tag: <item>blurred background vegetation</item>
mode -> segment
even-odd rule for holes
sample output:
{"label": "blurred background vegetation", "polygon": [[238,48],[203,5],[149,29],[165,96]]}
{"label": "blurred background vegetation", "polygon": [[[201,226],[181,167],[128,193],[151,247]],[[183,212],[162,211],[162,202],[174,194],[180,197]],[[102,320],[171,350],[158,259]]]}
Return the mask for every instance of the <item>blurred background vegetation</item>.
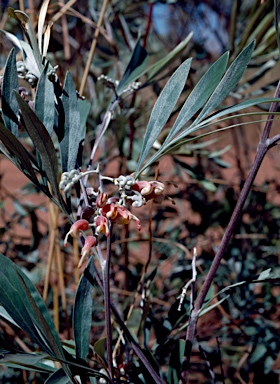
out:
{"label": "blurred background vegetation", "polygon": [[[106,136],[101,143],[98,156],[105,174],[113,177],[133,172],[151,110],[160,91],[173,70],[188,57],[193,57],[191,72],[184,90],[185,98],[208,68],[224,51],[229,50],[231,62],[251,40],[256,39],[256,46],[251,63],[242,81],[226,101],[227,105],[254,95],[272,96],[280,73],[272,0],[232,1],[168,1],[110,0],[107,8],[83,94],[90,103],[83,162],[87,163],[96,133],[113,96],[109,83],[98,80],[99,76],[104,75],[111,79],[121,79],[138,36],[142,36],[151,63],[163,58],[193,31],[193,36],[176,60],[135,94],[123,98],[122,111],[116,111]],[[152,345],[157,359],[162,366],[168,366],[171,352],[179,339],[184,338],[185,330],[179,328],[188,320],[177,311],[179,296],[184,285],[192,277],[191,264],[193,248],[197,247],[198,287],[208,270],[235,205],[239,193],[253,159],[262,127],[260,122],[245,126],[235,118],[232,124],[239,124],[235,128],[211,137],[211,142],[200,141],[176,151],[149,170],[147,176],[158,175],[158,179],[167,183],[167,193],[176,203],[167,202],[142,210],[140,215],[143,226],[141,233],[136,233],[133,226],[115,230],[113,248],[113,300],[125,316],[133,302],[145,263],[152,256],[145,279],[146,294],[145,303],[144,341]],[[80,274],[76,267],[79,256],[78,244],[74,241],[72,250],[63,248],[63,238],[70,224],[5,158],[0,155],[0,251],[19,265],[42,292],[63,340],[71,340],[71,313],[74,296]],[[279,337],[279,285],[266,284],[247,284],[232,288],[228,298],[201,318],[198,324],[197,340],[191,365],[190,383],[278,383],[280,372]],[[280,245],[279,238],[280,216],[279,150],[276,146],[267,156],[250,195],[235,233],[211,290],[211,296],[231,284],[256,278],[269,267],[275,272],[279,266]],[[65,1],[50,1],[46,21],[53,23],[48,57],[53,66],[58,65],[57,74],[62,83],[68,69],[73,77],[76,89],[80,88],[103,0]],[[41,2],[36,0],[22,1],[2,1],[0,28],[22,38],[22,32],[15,20],[8,15],[8,7],[24,10],[36,25]],[[0,338],[17,349],[32,350],[32,342],[15,327],[0,318]],[[41,375],[1,366],[0,371],[1,383],[41,383],[45,379]],[[100,291],[96,288],[94,298],[92,345],[103,336],[104,324]],[[0,68],[2,72],[8,55],[13,45],[2,32],[0,38]],[[129,320],[129,328],[139,332],[139,321],[141,317],[141,297],[136,296],[133,313]],[[20,80],[28,99],[33,99],[34,91],[25,80]],[[21,139],[29,146],[28,137],[21,131]],[[149,228],[152,228],[152,245],[148,240]],[[58,244],[50,246],[50,239],[53,235]],[[261,105],[253,109],[261,112],[267,107]],[[189,302],[187,297],[183,306],[188,312]],[[158,146],[168,132],[168,128],[159,139]],[[176,333],[170,334],[171,325],[177,329]],[[273,131],[279,128],[277,119]]]}

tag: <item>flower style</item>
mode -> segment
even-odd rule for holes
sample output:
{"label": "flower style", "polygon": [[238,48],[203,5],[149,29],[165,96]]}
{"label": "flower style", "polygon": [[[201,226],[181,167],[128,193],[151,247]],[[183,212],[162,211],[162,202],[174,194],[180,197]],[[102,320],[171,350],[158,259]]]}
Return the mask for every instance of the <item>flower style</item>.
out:
{"label": "flower style", "polygon": [[154,180],[155,181],[137,181],[131,188],[131,190],[138,192],[143,196],[146,201],[153,199],[154,199],[155,202],[160,203],[162,202],[165,196],[163,193],[165,188],[164,184],[158,181]]}
{"label": "flower style", "polygon": [[99,208],[101,208],[106,204],[108,197],[107,193],[103,192],[99,194],[96,199],[96,206]]}
{"label": "flower style", "polygon": [[77,220],[74,224],[73,223],[69,231],[66,235],[64,241],[64,246],[66,246],[69,235],[73,236],[71,237],[79,238],[81,232],[87,230],[89,227],[89,223],[88,221],[84,219],[79,219],[81,220]]}
{"label": "flower style", "polygon": [[90,255],[92,247],[96,246],[97,240],[95,236],[87,236],[85,242],[85,243],[81,251],[81,258],[78,265],[78,268],[82,268],[81,267],[86,257]]}

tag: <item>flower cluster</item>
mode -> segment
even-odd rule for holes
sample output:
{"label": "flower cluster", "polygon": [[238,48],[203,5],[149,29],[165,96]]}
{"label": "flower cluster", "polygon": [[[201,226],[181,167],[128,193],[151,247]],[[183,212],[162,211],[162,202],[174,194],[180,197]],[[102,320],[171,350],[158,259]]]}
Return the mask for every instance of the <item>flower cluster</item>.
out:
{"label": "flower cluster", "polygon": [[[80,268],[86,256],[90,255],[92,249],[97,243],[97,239],[98,235],[102,234],[108,237],[110,233],[110,227],[112,223],[123,225],[130,223],[132,221],[136,222],[138,230],[141,230],[141,224],[139,218],[132,213],[127,207],[130,202],[133,207],[139,207],[151,200],[158,203],[162,202],[164,198],[164,184],[158,181],[137,181],[131,176],[124,176],[122,175],[115,179],[110,178],[99,175],[100,180],[104,179],[111,180],[118,187],[119,197],[109,197],[106,192],[101,192],[92,188],[86,188],[90,203],[90,206],[86,207],[82,215],[82,219],[76,221],[71,227],[65,238],[64,244],[66,245],[69,235],[77,238],[91,227],[94,227],[94,236],[90,235],[85,237],[85,242],[81,252],[82,256],[78,266]],[[69,173],[63,174],[60,186],[64,191],[67,194],[74,183],[83,178],[88,172],[82,173],[76,170],[74,170]],[[94,173],[98,173],[95,169]]]}

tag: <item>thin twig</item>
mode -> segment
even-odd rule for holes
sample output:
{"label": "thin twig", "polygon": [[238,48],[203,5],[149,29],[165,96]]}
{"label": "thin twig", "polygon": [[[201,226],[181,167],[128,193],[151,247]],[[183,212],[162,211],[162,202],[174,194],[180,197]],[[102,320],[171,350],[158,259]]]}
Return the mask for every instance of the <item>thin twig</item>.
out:
{"label": "thin twig", "polygon": [[62,7],[56,14],[52,17],[51,22],[54,23],[61,17],[62,17],[71,6],[76,3],[77,0],[71,0],[64,5]]}
{"label": "thin twig", "polygon": [[189,286],[191,286],[191,300],[190,298],[191,306],[191,310],[194,306],[194,287],[196,279],[197,274],[196,267],[196,257],[197,255],[196,248],[194,248],[194,251],[192,263],[192,279],[187,282],[183,288],[180,297],[180,299],[178,307],[178,311],[181,311],[183,302],[187,292]]}
{"label": "thin twig", "polygon": [[107,244],[106,259],[105,263],[104,268],[102,268],[103,273],[104,291],[104,300],[105,314],[106,334],[107,352],[108,368],[111,380],[113,380],[113,375],[112,344],[112,335],[111,322],[111,318],[110,301],[111,303],[110,294],[110,275],[111,253],[111,248],[112,230],[112,226],[109,222],[109,235],[107,239]]}
{"label": "thin twig", "polygon": [[96,48],[97,42],[98,37],[100,32],[100,28],[102,24],[104,17],[106,9],[108,5],[109,0],[104,0],[103,3],[100,14],[96,29],[93,38],[92,44],[90,50],[89,55],[84,72],[82,80],[79,91],[80,95],[82,95],[83,94],[86,83],[87,78]]}

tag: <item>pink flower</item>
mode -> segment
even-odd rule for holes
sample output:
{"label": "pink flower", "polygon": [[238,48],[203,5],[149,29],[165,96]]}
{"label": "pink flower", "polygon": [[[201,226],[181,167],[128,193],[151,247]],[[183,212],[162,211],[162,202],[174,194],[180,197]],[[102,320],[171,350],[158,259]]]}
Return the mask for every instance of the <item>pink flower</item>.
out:
{"label": "pink flower", "polygon": [[79,238],[81,232],[86,230],[89,228],[89,224],[87,220],[83,219],[79,219],[81,220],[77,220],[74,224],[73,223],[69,231],[66,235],[64,241],[64,246],[66,246],[69,235],[73,236],[71,237]]}
{"label": "pink flower", "polygon": [[155,181],[137,181],[131,188],[131,190],[134,190],[140,193],[144,197],[146,201],[153,199],[154,199],[155,202],[161,203],[164,198],[165,197],[163,193],[165,188],[164,184],[158,181],[154,180]]}
{"label": "pink flower", "polygon": [[85,242],[85,243],[81,251],[81,258],[78,265],[78,268],[82,268],[81,267],[83,263],[85,258],[90,255],[92,247],[96,246],[97,240],[95,236],[87,236]]}
{"label": "pink flower", "polygon": [[106,217],[102,216],[97,216],[95,220],[96,228],[96,233],[101,233],[105,235],[107,237],[109,236],[109,232],[108,219]]}
{"label": "pink flower", "polygon": [[129,211],[126,207],[112,203],[111,204],[107,204],[103,207],[101,211],[102,215],[109,219],[110,221],[115,222],[118,224],[128,224],[132,219],[136,221],[137,222],[138,230],[141,230],[141,224],[139,219]]}

